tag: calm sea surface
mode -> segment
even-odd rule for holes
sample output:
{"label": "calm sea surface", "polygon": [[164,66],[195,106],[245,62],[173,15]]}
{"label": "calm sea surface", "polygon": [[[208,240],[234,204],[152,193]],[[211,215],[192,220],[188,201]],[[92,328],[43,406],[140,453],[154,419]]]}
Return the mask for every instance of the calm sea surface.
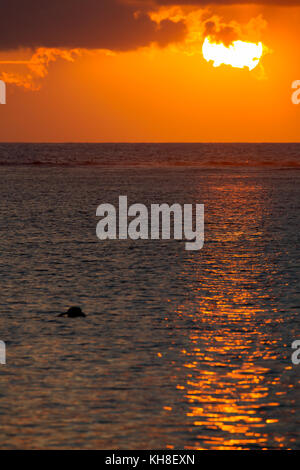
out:
{"label": "calm sea surface", "polygon": [[[0,449],[96,448],[101,449],[300,449],[300,367],[291,363],[291,343],[300,337],[300,285],[299,281],[300,259],[300,144],[260,145],[217,144],[161,145],[58,145],[0,144],[0,339],[7,343],[7,365],[0,365]],[[96,207],[105,201],[117,205],[119,195],[127,195],[130,203],[205,203],[205,246],[200,252],[185,251],[183,241],[99,241],[96,236]],[[80,305],[88,316],[82,319],[56,318],[71,305]]]}

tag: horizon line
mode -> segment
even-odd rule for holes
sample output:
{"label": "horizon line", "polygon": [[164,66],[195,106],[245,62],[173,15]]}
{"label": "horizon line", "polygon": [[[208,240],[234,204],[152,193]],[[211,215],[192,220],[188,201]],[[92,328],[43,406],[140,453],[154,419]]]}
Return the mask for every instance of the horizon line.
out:
{"label": "horizon line", "polygon": [[140,144],[143,145],[176,144],[216,144],[218,145],[243,144],[300,144],[300,142],[292,141],[227,141],[114,141],[51,141],[0,141],[0,145],[3,144],[40,144],[45,145],[72,144],[85,144],[124,145],[136,145]]}

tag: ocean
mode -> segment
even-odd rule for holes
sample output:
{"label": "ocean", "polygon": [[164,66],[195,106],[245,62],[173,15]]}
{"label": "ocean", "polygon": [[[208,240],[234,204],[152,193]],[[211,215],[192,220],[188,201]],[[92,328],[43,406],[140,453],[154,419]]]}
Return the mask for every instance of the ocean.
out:
{"label": "ocean", "polygon": [[[0,365],[0,449],[300,449],[300,412],[298,402],[300,383],[300,366],[292,363],[292,343],[299,339],[300,283],[300,213],[300,144],[0,144],[0,282],[1,290],[0,339],[6,343],[6,365]],[[205,204],[205,244],[201,251],[186,251],[183,240],[99,240],[96,235],[96,208],[102,203],[118,204],[119,195],[127,195],[129,203]],[[57,316],[73,305],[79,305],[88,317],[73,319]]]}

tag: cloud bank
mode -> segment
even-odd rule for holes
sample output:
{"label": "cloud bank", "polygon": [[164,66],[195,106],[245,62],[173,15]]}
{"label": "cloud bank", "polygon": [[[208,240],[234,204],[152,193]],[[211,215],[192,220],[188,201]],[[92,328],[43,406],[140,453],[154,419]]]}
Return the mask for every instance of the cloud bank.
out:
{"label": "cloud bank", "polygon": [[166,19],[159,24],[150,19],[146,11],[144,2],[140,2],[140,11],[137,11],[137,4],[126,3],[122,0],[54,0],[49,1],[33,0],[6,0],[1,4],[0,27],[1,32],[0,45],[0,50],[4,51],[21,48],[65,48],[106,49],[124,51],[148,45],[155,41],[159,46],[164,46],[171,42],[179,41],[186,35],[186,27],[183,21],[176,22]]}
{"label": "cloud bank", "polygon": [[[173,43],[181,44],[190,54],[199,49],[201,38],[209,34],[217,40],[223,40],[227,45],[243,33],[234,23],[222,24],[221,20],[210,12],[209,16],[203,17],[206,6],[231,5],[251,3],[269,5],[300,6],[300,0],[217,0],[213,2],[205,0],[51,0],[2,0],[0,20],[0,52],[32,49],[32,58],[22,63],[27,70],[25,74],[7,69],[10,62],[0,61],[1,72],[0,79],[30,89],[39,89],[39,79],[46,77],[49,64],[60,58],[72,61],[85,50],[98,49],[120,52],[127,51],[149,46],[155,42],[161,48]],[[170,6],[193,6],[192,11],[183,13],[176,10],[176,15],[169,14]],[[161,7],[166,7],[167,15],[160,15]],[[11,62],[18,66],[18,60]]]}
{"label": "cloud bank", "polygon": [[1,34],[0,41],[0,51],[6,51],[21,48],[29,48],[36,49],[41,47],[45,48],[86,49],[108,49],[114,51],[125,51],[149,45],[154,42],[163,47],[173,42],[179,42],[187,35],[187,29],[184,21],[165,18],[158,24],[148,13],[153,9],[163,6],[178,5],[182,6],[189,5],[200,8],[208,6],[247,4],[282,6],[300,6],[300,0],[145,0],[29,0],[3,0],[1,4],[0,27]]}

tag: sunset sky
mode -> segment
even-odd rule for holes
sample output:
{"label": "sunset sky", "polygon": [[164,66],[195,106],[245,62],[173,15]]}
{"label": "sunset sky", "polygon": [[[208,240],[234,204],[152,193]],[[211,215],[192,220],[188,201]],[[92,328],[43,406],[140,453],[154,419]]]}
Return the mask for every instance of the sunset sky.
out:
{"label": "sunset sky", "polygon": [[[88,142],[242,142],[299,141],[300,107],[291,103],[292,82],[300,78],[300,0],[254,0],[250,5],[241,0],[217,0],[213,3],[202,0],[58,0],[49,1],[31,0],[2,0],[1,5],[0,78],[7,83],[7,104],[0,106],[0,141],[53,142],[83,141]],[[202,52],[203,41],[208,34],[217,42],[229,45],[235,40],[264,44],[264,53],[259,64],[254,70],[235,68],[229,65],[215,67],[204,59]]]}

